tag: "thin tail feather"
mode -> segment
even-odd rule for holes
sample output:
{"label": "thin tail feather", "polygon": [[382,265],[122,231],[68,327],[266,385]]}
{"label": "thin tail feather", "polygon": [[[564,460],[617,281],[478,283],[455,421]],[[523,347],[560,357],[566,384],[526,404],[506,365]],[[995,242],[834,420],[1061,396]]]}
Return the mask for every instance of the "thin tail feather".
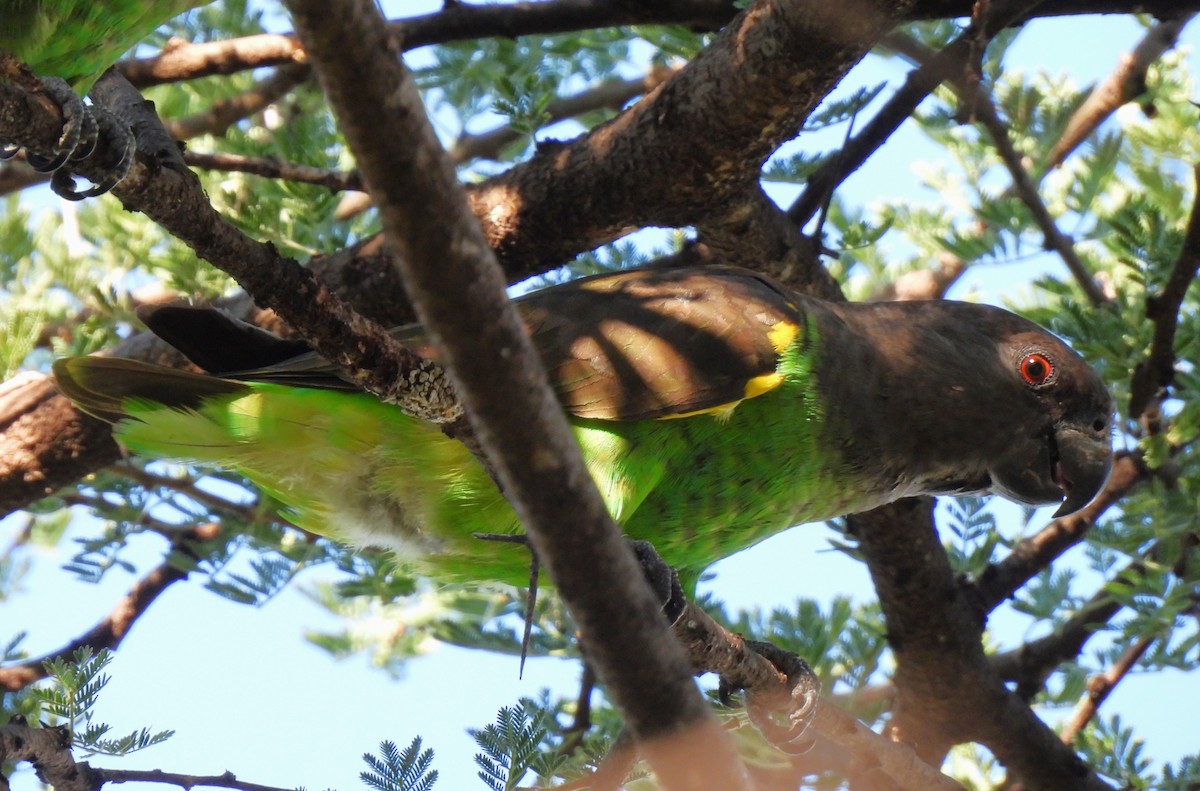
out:
{"label": "thin tail feather", "polygon": [[125,404],[131,399],[157,403],[176,409],[198,409],[206,398],[247,392],[250,388],[242,383],[173,369],[134,360],[102,357],[78,357],[56,360],[52,368],[59,389],[82,411],[106,422],[115,423],[130,417]]}

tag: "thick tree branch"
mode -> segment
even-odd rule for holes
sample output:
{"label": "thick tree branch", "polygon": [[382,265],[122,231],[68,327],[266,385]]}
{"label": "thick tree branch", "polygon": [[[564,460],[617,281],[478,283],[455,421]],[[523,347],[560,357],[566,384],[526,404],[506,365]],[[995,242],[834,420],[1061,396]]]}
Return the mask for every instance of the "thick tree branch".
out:
{"label": "thick tree branch", "polygon": [[897,693],[891,735],[907,742],[928,762],[938,763],[950,745],[975,740],[987,746],[1006,768],[1030,787],[1062,789],[1101,789],[1108,788],[1016,695],[1009,691],[991,669],[981,646],[982,623],[970,599],[956,580],[931,521],[932,501],[924,497],[849,518],[849,526],[860,542],[888,624],[888,640],[898,660],[895,678]]}
{"label": "thick tree branch", "polygon": [[[32,728],[20,717],[0,726],[0,764],[11,762],[29,762],[34,766],[38,779],[56,791],[97,791],[101,782],[95,771],[85,762],[76,762],[71,753],[71,732],[65,727]],[[0,786],[7,791],[8,785],[7,779],[0,775]]]}
{"label": "thick tree branch", "polygon": [[586,471],[582,457],[520,319],[505,295],[505,280],[459,187],[452,164],[438,143],[415,84],[384,29],[373,0],[344,0],[331,18],[326,0],[290,0],[288,5],[326,93],[362,169],[391,243],[400,249],[401,273],[420,317],[446,359],[457,389],[502,486],[581,629],[581,639],[665,788],[745,787],[745,770],[692,683],[683,651],[667,636],[657,602]]}
{"label": "thick tree branch", "polygon": [[[680,72],[616,119],[561,147],[547,147],[530,161],[513,168],[470,193],[476,214],[487,218],[488,241],[512,274],[533,274],[552,262],[562,261],[638,227],[697,225],[727,215],[726,200],[741,201],[766,158],[784,141],[794,136],[815,106],[843,74],[902,16],[906,2],[846,3],[822,0],[813,3],[761,2],[739,16]],[[761,269],[786,281],[800,270],[762,261]]]}

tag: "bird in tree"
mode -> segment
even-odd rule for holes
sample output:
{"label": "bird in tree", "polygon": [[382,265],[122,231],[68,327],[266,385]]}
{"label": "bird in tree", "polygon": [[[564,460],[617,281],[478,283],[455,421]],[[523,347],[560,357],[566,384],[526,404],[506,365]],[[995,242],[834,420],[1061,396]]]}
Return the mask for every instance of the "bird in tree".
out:
{"label": "bird in tree", "polygon": [[[126,124],[98,106],[85,106],[81,99],[112,64],[159,26],[188,9],[205,4],[211,0],[112,0],[103,3],[86,0],[1,0],[0,5],[0,50],[10,57],[0,60],[0,78],[35,86],[60,106],[64,120],[63,131],[53,151],[27,151],[27,160],[34,169],[52,174],[51,186],[57,194],[75,201],[101,194],[115,186],[128,171],[133,153],[133,138]],[[120,162],[113,165],[109,174],[89,189],[76,191],[74,181],[65,166],[91,156],[102,136],[110,140],[113,149],[124,153]],[[0,150],[0,157],[9,158],[20,149],[6,143]]]}
{"label": "bird in tree", "polygon": [[[793,525],[861,511],[907,496],[993,493],[1030,505],[1060,503],[1058,514],[1074,512],[1095,497],[1111,471],[1111,398],[1099,377],[1072,349],[1039,326],[996,307],[957,302],[833,303],[797,295],[761,275],[738,268],[637,269],[587,278],[529,294],[516,302],[610,513],[630,537],[651,542],[666,562],[680,569],[687,588],[705,567]],[[445,579],[523,582],[528,576],[527,556],[478,536],[523,533],[518,517],[476,458],[458,441],[355,388],[316,354],[204,308],[163,307],[144,315],[149,326],[215,377],[128,360],[82,356],[55,362],[58,386],[81,410],[113,423],[115,435],[130,451],[152,457],[210,463],[238,471],[283,504],[288,518],[306,529],[358,544],[392,547],[419,572]],[[437,357],[420,326],[396,329],[397,338],[426,357]]]}

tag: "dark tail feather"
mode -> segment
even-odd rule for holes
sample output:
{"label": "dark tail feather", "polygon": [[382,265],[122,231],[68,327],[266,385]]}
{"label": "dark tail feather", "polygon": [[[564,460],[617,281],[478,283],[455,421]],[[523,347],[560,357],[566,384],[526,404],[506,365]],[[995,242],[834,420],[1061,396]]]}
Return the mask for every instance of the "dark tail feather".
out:
{"label": "dark tail feather", "polygon": [[249,387],[238,382],[181,371],[134,360],[99,357],[75,357],[54,361],[53,370],[58,388],[82,411],[107,422],[115,423],[128,416],[124,405],[129,398],[162,404],[176,409],[198,409],[206,398],[245,392]]}
{"label": "dark tail feather", "polygon": [[157,335],[182,353],[203,370],[218,376],[233,372],[265,368],[313,351],[305,341],[283,339],[213,308],[182,305],[141,306],[137,311],[138,317]]}

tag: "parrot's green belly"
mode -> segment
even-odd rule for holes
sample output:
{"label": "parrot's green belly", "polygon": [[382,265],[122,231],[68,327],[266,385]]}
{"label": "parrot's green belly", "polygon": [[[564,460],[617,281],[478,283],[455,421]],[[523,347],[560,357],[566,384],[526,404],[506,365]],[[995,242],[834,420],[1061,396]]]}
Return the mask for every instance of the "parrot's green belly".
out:
{"label": "parrot's green belly", "polygon": [[[200,414],[130,403],[130,419],[117,426],[117,437],[133,451],[154,456],[216,463],[244,474],[286,506],[287,516],[306,529],[355,543],[392,547],[421,570],[442,579],[493,580],[518,583],[528,580],[529,556],[522,546],[479,539],[476,534],[511,534],[524,532],[514,512],[466,447],[368,395],[270,385],[254,385],[254,394],[205,406]],[[651,541],[668,563],[693,572],[794,524],[831,517],[876,504],[879,500],[821,446],[822,413],[801,388],[784,385],[765,395],[742,402],[727,421],[708,414],[678,419],[634,422],[573,421],[586,461],[612,514],[630,536]]]}

